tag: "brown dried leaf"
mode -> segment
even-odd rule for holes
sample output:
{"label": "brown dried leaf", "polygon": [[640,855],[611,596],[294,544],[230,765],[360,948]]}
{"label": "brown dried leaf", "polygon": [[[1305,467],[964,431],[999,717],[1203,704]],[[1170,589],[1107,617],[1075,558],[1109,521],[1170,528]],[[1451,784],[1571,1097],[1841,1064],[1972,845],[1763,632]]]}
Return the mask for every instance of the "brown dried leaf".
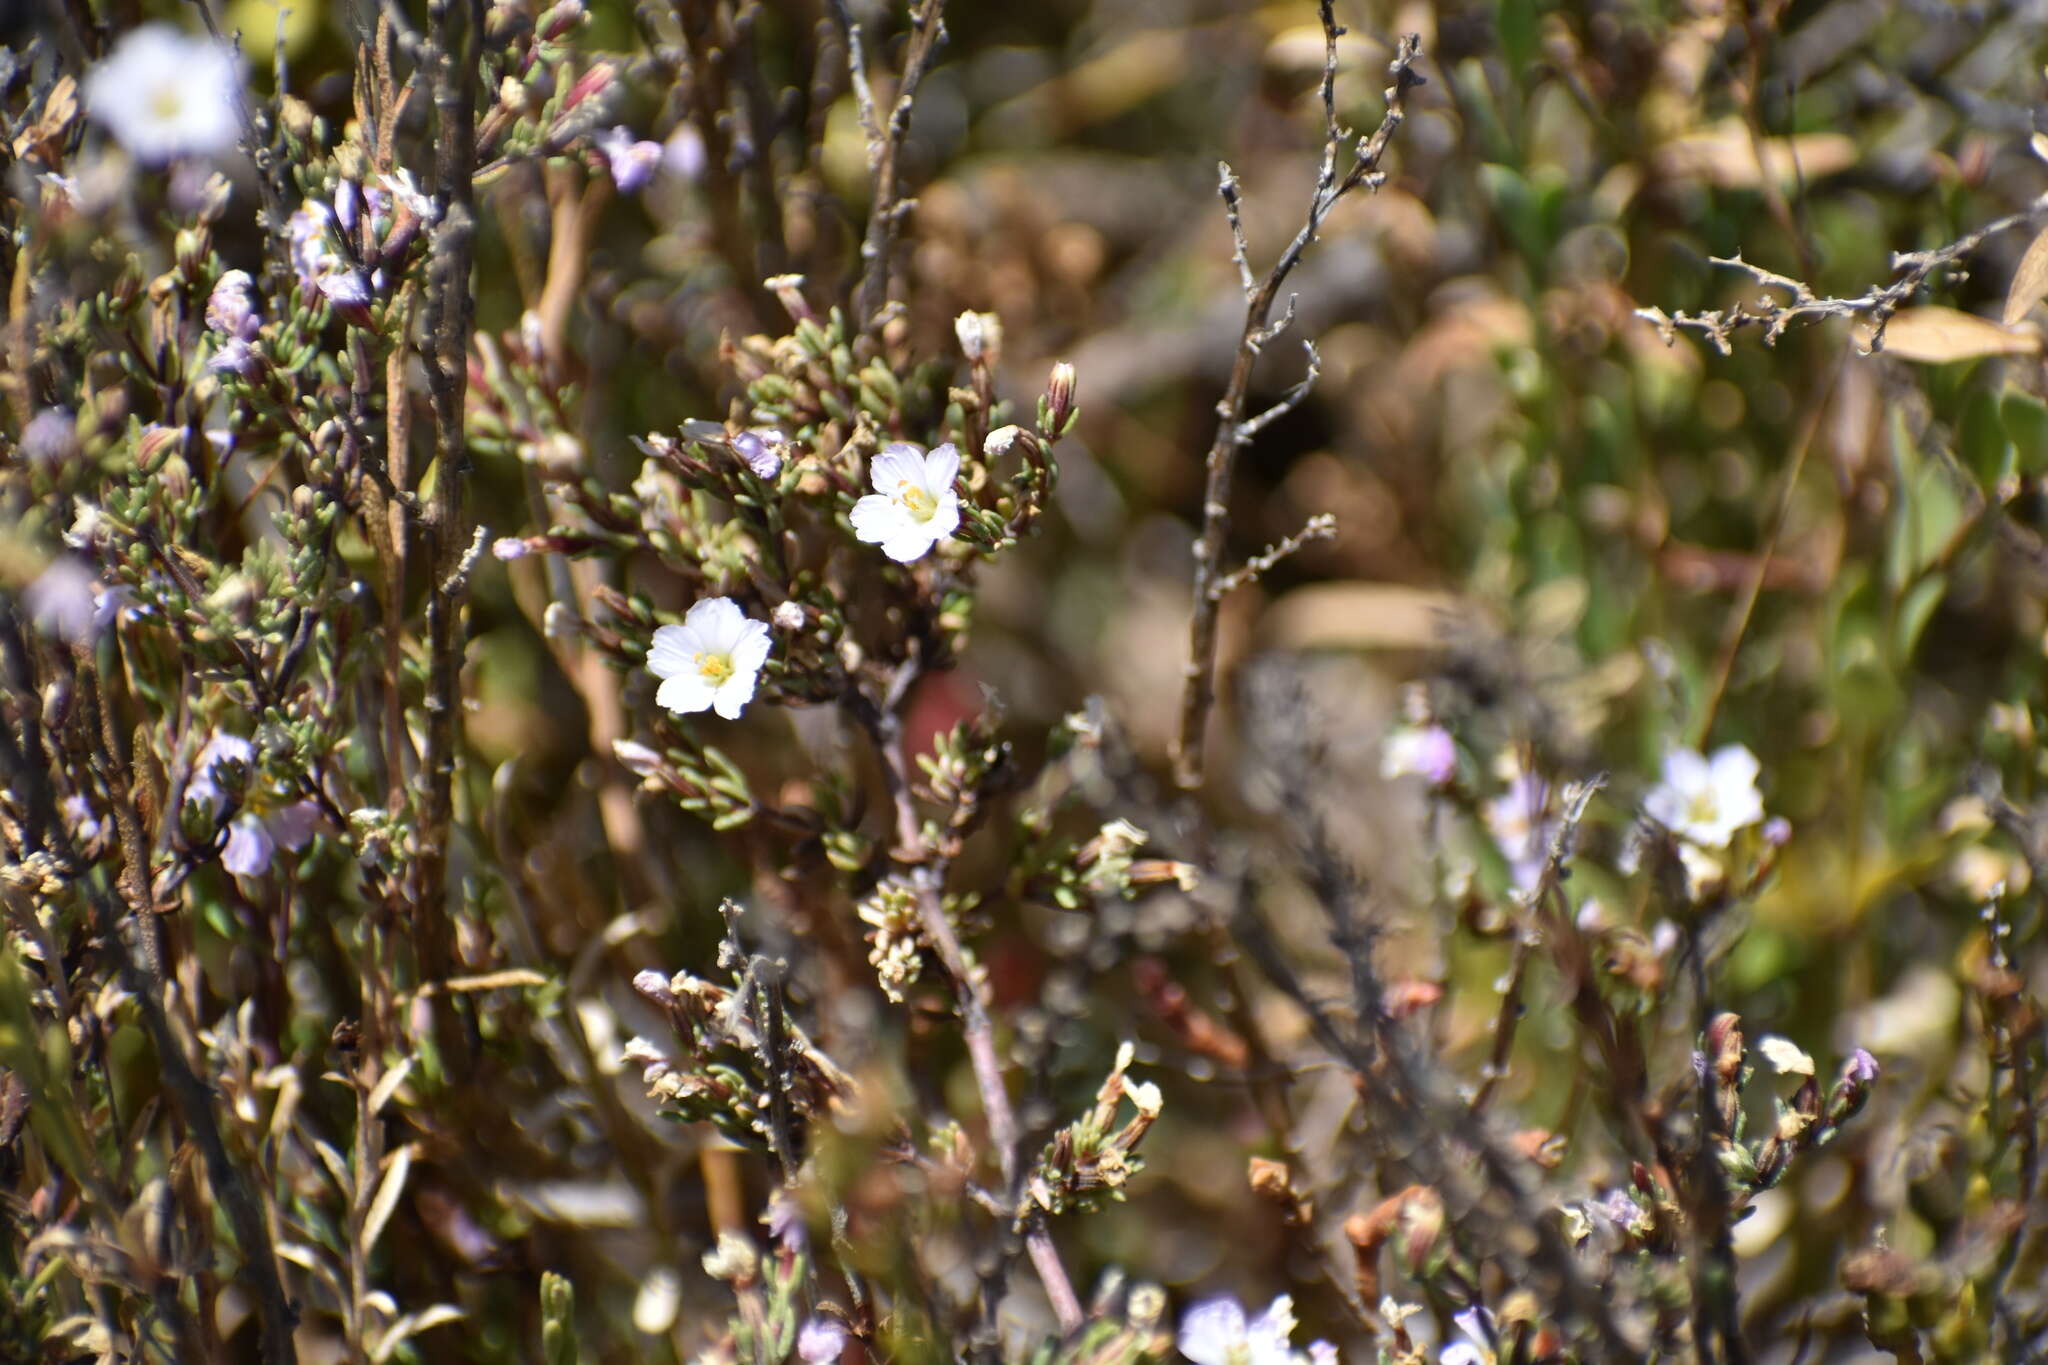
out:
{"label": "brown dried leaf", "polygon": [[2012,278],[2002,315],[2003,324],[2009,328],[2020,321],[2048,292],[2048,229],[2043,229],[2032,241],[2023,256]]}
{"label": "brown dried leaf", "polygon": [[56,162],[55,149],[78,112],[75,82],[71,76],[65,75],[55,82],[34,122],[17,134],[11,146],[17,159],[37,159],[53,166]]}
{"label": "brown dried leaf", "polygon": [[[1937,305],[1903,309],[1891,317],[1883,336],[1883,351],[1903,359],[1927,363],[1944,363],[2000,355],[2038,353],[2042,341],[2037,335],[2009,330],[1985,318]],[[1855,330],[1858,344],[1868,350],[1875,330],[1864,324]]]}
{"label": "brown dried leaf", "polygon": [[1739,119],[1728,119],[1697,132],[1682,135],[1659,147],[1653,160],[1658,172],[1670,179],[1701,179],[1724,189],[1753,189],[1763,184],[1766,175],[1782,186],[1825,178],[1855,166],[1858,153],[1853,139],[1840,133],[1815,133],[1762,139],[1760,147]]}

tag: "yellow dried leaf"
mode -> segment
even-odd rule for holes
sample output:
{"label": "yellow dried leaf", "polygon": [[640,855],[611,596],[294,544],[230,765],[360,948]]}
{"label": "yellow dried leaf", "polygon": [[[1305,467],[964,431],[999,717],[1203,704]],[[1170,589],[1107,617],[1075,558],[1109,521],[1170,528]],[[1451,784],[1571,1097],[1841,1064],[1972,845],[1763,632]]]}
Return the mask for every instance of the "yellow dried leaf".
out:
{"label": "yellow dried leaf", "polygon": [[[1946,363],[1997,355],[2030,354],[2038,351],[2042,342],[2036,334],[2008,330],[1985,318],[1937,305],[1903,309],[1891,317],[1883,337],[1883,351],[1902,359],[1926,363]],[[1874,330],[1869,324],[1859,324],[1854,333],[1860,347],[1869,350]]]}
{"label": "yellow dried leaf", "polygon": [[2048,229],[2043,229],[2031,242],[2014,273],[2002,313],[2003,322],[2008,328],[2021,320],[2048,292]]}

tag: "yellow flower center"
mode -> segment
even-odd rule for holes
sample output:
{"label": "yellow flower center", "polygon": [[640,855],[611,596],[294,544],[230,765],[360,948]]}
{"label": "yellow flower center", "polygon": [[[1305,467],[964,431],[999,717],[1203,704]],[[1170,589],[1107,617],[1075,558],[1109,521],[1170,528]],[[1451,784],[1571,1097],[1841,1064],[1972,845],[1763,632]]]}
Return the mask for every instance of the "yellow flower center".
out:
{"label": "yellow flower center", "polygon": [[1717,819],[1718,813],[1717,793],[1709,790],[1696,793],[1688,804],[1687,814],[1690,822],[1700,824],[1711,824]]}
{"label": "yellow flower center", "polygon": [[167,121],[175,118],[181,113],[183,101],[181,93],[173,84],[157,87],[149,101],[152,114],[158,118]]}
{"label": "yellow flower center", "polygon": [[915,485],[905,481],[900,487],[899,498],[905,508],[915,517],[920,520],[929,520],[936,510],[936,501],[933,496]]}
{"label": "yellow flower center", "polygon": [[701,678],[714,686],[721,685],[733,675],[735,669],[728,655],[706,652],[700,652],[694,656],[693,661],[699,672]]}

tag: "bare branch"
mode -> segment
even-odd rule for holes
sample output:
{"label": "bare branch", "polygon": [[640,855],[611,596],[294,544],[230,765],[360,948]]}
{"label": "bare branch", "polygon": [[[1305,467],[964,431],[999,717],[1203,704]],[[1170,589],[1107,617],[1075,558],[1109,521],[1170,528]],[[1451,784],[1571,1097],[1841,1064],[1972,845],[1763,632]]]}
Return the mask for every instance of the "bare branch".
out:
{"label": "bare branch", "polygon": [[1873,326],[1870,351],[1882,351],[1886,326],[1893,315],[1923,289],[1933,275],[1958,263],[1990,237],[2031,223],[2048,210],[2048,195],[2043,195],[2019,212],[1997,219],[1946,245],[1925,251],[1894,253],[1891,264],[1897,273],[1892,281],[1852,297],[1822,297],[1803,282],[1749,263],[1740,256],[1710,258],[1713,264],[1747,273],[1762,286],[1785,291],[1785,301],[1766,295],[1749,304],[1739,303],[1722,310],[1668,313],[1657,307],[1638,308],[1634,315],[1654,326],[1669,345],[1681,330],[1699,333],[1724,355],[1732,353],[1732,334],[1747,327],[1762,327],[1766,344],[1774,344],[1791,325],[1833,317],[1867,319]]}
{"label": "bare branch", "polygon": [[1221,561],[1229,529],[1229,499],[1236,455],[1260,430],[1301,402],[1318,369],[1312,346],[1309,377],[1266,412],[1248,421],[1245,414],[1254,364],[1261,348],[1289,324],[1293,315],[1293,299],[1277,324],[1270,320],[1283,284],[1315,239],[1326,216],[1345,195],[1358,187],[1378,188],[1380,159],[1404,117],[1407,94],[1424,80],[1413,68],[1419,57],[1419,39],[1411,34],[1401,39],[1389,68],[1393,83],[1385,90],[1386,114],[1375,132],[1357,143],[1352,164],[1339,179],[1338,167],[1342,146],[1351,136],[1337,120],[1334,95],[1338,40],[1344,31],[1335,21],[1334,0],[1321,0],[1320,12],[1325,38],[1325,62],[1320,90],[1325,118],[1325,141],[1317,180],[1304,223],[1261,282],[1251,285],[1236,179],[1225,166],[1219,184],[1233,236],[1234,256],[1247,283],[1246,311],[1227,388],[1217,407],[1219,423],[1207,457],[1202,532],[1195,547],[1192,618],[1174,763],[1176,782],[1186,789],[1201,785],[1204,769],[1203,738],[1214,697],[1214,670]]}
{"label": "bare branch", "polygon": [[1249,560],[1239,569],[1219,580],[1211,590],[1215,599],[1219,601],[1232,591],[1256,580],[1280,562],[1313,541],[1333,539],[1337,531],[1336,517],[1326,513],[1313,515],[1300,531],[1277,542]]}
{"label": "bare branch", "polygon": [[874,192],[861,252],[863,271],[854,294],[855,320],[863,332],[877,332],[884,320],[891,264],[900,224],[915,202],[901,197],[901,151],[908,134],[916,92],[944,35],[943,14],[944,0],[917,0],[910,17],[911,31],[896,97],[886,125],[881,122],[867,74],[860,26],[853,21],[843,0],[832,0],[832,11],[847,43],[850,75],[867,143]]}

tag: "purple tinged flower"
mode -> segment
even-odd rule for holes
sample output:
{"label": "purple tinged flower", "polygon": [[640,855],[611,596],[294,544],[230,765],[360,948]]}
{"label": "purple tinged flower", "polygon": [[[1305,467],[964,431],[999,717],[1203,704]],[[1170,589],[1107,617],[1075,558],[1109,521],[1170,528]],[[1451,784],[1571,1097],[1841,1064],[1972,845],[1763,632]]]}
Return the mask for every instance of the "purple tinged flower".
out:
{"label": "purple tinged flower", "polygon": [[261,357],[250,341],[239,336],[233,336],[226,339],[206,361],[208,371],[221,374],[232,374],[245,379],[253,378],[260,370],[262,363]]}
{"label": "purple tinged flower", "polygon": [[1545,818],[1548,802],[1548,785],[1535,774],[1523,772],[1514,777],[1503,794],[1488,802],[1482,812],[1483,820],[1509,867],[1515,890],[1527,894],[1538,885],[1547,859],[1553,823]]}
{"label": "purple tinged flower", "polygon": [[800,1359],[808,1365],[830,1365],[839,1360],[850,1336],[845,1326],[836,1320],[819,1315],[808,1318],[798,1333],[797,1351]]}
{"label": "purple tinged flower", "polygon": [[250,811],[236,816],[230,823],[228,840],[221,850],[220,860],[223,867],[235,876],[256,877],[267,871],[276,846],[261,817]]}
{"label": "purple tinged flower", "polygon": [[205,311],[205,324],[209,330],[225,336],[247,340],[254,339],[262,324],[253,293],[253,281],[248,272],[239,269],[226,272],[218,279],[209,296]]}
{"label": "purple tinged flower", "polygon": [[1494,1349],[1497,1333],[1493,1315],[1484,1308],[1472,1307],[1452,1315],[1465,1340],[1446,1346],[1438,1355],[1439,1365],[1493,1365],[1497,1358]]}
{"label": "purple tinged flower", "polygon": [[98,837],[102,829],[100,821],[85,797],[75,794],[63,800],[60,809],[66,825],[74,839],[82,843],[90,843]]}
{"label": "purple tinged flower", "polygon": [[524,557],[532,551],[525,539],[520,537],[501,537],[493,542],[492,548],[493,556],[501,561],[510,561]]}
{"label": "purple tinged flower", "polygon": [[340,265],[340,259],[328,244],[326,234],[333,212],[323,204],[308,200],[287,220],[286,233],[293,270],[303,288],[309,290],[317,288],[321,280]]}
{"label": "purple tinged flower", "polygon": [[1868,1086],[1876,1080],[1880,1073],[1880,1066],[1872,1054],[1860,1047],[1855,1049],[1843,1067],[1842,1078],[1845,1083],[1860,1086]]}
{"label": "purple tinged flower", "polygon": [[772,1196],[762,1219],[781,1250],[793,1255],[802,1253],[808,1246],[808,1232],[802,1207],[787,1189],[780,1189]]}
{"label": "purple tinged flower", "polygon": [[622,126],[617,126],[595,138],[594,144],[605,160],[615,184],[621,193],[634,194],[646,185],[662,162],[665,151],[661,143],[635,139],[630,131]]}
{"label": "purple tinged flower", "polygon": [[783,433],[773,428],[758,428],[729,437],[728,445],[756,476],[764,480],[772,480],[779,474],[783,461],[779,448],[787,443]]}
{"label": "purple tinged flower", "polygon": [[320,278],[316,285],[337,315],[357,325],[366,326],[370,323],[369,304],[373,296],[371,281],[360,269],[333,272]]}
{"label": "purple tinged flower", "polygon": [[653,1002],[666,1007],[675,1005],[677,998],[672,987],[670,977],[654,969],[643,969],[632,978],[632,986],[639,993]]}
{"label": "purple tinged flower", "polygon": [[1765,843],[1773,848],[1782,847],[1788,843],[1792,835],[1792,825],[1784,816],[1774,816],[1766,820],[1761,831]]}
{"label": "purple tinged flower", "polygon": [[1402,726],[1388,735],[1383,746],[1381,772],[1383,777],[1419,776],[1432,786],[1441,787],[1449,784],[1457,774],[1457,752],[1454,740],[1443,727],[1432,724],[1420,726]]}
{"label": "purple tinged flower", "polygon": [[20,440],[20,450],[31,460],[52,463],[68,459],[77,453],[76,419],[72,413],[62,408],[45,408],[35,414],[24,428]]}
{"label": "purple tinged flower", "polygon": [[228,794],[221,784],[219,771],[224,764],[241,768],[245,776],[254,766],[254,747],[248,739],[220,731],[212,736],[196,757],[185,789],[186,799],[200,802],[216,815],[225,807]]}
{"label": "purple tinged flower", "polygon": [[337,184],[333,198],[332,210],[334,219],[344,236],[354,237],[360,217],[361,195],[360,186],[352,179],[344,178]]}
{"label": "purple tinged flower", "polygon": [[71,555],[63,555],[51,563],[24,591],[23,600],[32,623],[46,633],[73,645],[90,643],[94,639],[95,592],[93,572],[83,560]]}
{"label": "purple tinged flower", "polygon": [[1335,1353],[1322,1342],[1312,1344],[1308,1358],[1293,1350],[1290,1339],[1295,1323],[1290,1296],[1280,1295],[1262,1314],[1249,1318],[1236,1300],[1223,1295],[1195,1305],[1182,1318],[1176,1342],[1179,1352],[1197,1365],[1306,1365],[1309,1360],[1320,1361]]}

